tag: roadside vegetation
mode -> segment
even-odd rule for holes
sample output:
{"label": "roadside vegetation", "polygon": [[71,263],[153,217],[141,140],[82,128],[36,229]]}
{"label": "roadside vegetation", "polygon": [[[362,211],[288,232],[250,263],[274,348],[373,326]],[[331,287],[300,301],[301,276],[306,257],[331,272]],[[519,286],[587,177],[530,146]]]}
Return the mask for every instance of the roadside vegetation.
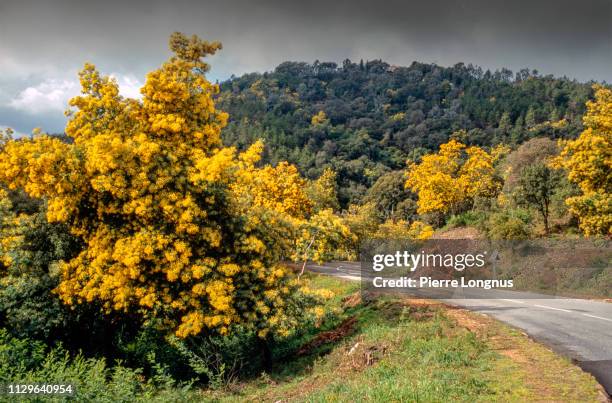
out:
{"label": "roadside vegetation", "polygon": [[[518,331],[483,316],[430,301],[388,296],[362,300],[359,286],[323,276],[312,276],[313,285],[335,290],[335,296],[328,304],[340,310],[336,318],[302,340],[301,354],[287,362],[279,362],[258,377],[229,385],[225,389],[206,393],[207,398],[217,401],[302,401],[317,402],[340,401],[405,401],[409,402],[478,401],[518,402],[525,401],[602,401],[604,395],[596,381],[589,375]],[[345,326],[349,319],[352,326]]]}
{"label": "roadside vegetation", "polygon": [[[430,301],[388,296],[363,300],[357,284],[329,277],[307,274],[304,279],[311,287],[330,291],[334,293],[325,306],[330,314],[317,324],[302,328],[299,334],[273,346],[270,353],[273,360],[269,366],[244,370],[262,357],[247,354],[243,345],[231,346],[243,352],[226,358],[224,368],[207,388],[192,381],[178,382],[170,375],[170,362],[154,365],[151,372],[122,363],[71,355],[59,346],[49,351],[39,343],[0,334],[0,378],[25,382],[69,382],[76,386],[76,401],[124,402],[139,401],[319,401],[439,401],[567,401],[600,402],[604,395],[596,381],[570,362],[528,338],[522,333],[483,316]],[[192,355],[191,365],[197,366],[198,359]],[[62,397],[44,401],[63,401]]]}
{"label": "roadside vegetation", "polygon": [[[207,81],[205,58],[221,49],[221,44],[175,33],[170,37],[171,58],[148,74],[139,99],[121,97],[117,82],[87,63],[79,76],[83,93],[70,101],[66,131],[58,136],[36,130],[31,137],[13,138],[10,129],[2,132],[0,147],[0,383],[56,380],[75,383],[83,401],[188,400],[195,397],[246,398],[229,390],[235,386],[261,397],[281,393],[301,398],[306,391],[315,400],[367,392],[372,400],[390,398],[393,392],[408,400],[518,398],[486,374],[500,362],[485,337],[462,328],[442,307],[396,300],[352,301],[351,286],[290,269],[285,263],[356,258],[363,239],[429,239],[439,228],[475,227],[492,239],[527,239],[541,237],[609,237],[611,224],[611,181],[612,91],[607,86],[591,86],[521,71],[514,81],[507,71],[493,75],[460,65],[452,81],[438,77],[454,73],[420,65],[398,70],[380,63],[360,64],[355,77],[371,75],[427,83],[383,92],[395,100],[391,106],[377,102],[376,115],[360,116],[349,131],[339,132],[351,124],[319,100],[327,90],[304,96],[300,114],[293,108],[292,85],[308,93],[303,75],[285,67],[287,105],[277,108],[276,89],[266,80],[236,79],[220,86]],[[303,148],[309,162],[269,151],[275,144],[264,124],[273,124],[269,111],[259,111],[263,98],[282,120],[301,116],[294,147],[304,147],[303,134],[333,154],[348,140],[351,160],[325,157],[310,146]],[[385,127],[403,128],[428,140],[408,154],[412,141],[394,149]],[[475,105],[480,86],[501,101]],[[263,141],[242,135],[245,126],[260,128]],[[315,69],[320,80],[340,72],[335,66]],[[253,125],[243,120],[254,95]],[[334,365],[352,378],[330,379]],[[381,160],[375,166],[356,157],[357,152]],[[521,97],[532,89],[542,96],[525,103]],[[379,91],[364,94],[364,111]],[[590,398],[589,380],[585,390],[575,387],[580,397]],[[455,87],[465,80],[465,98]],[[486,130],[475,130],[477,122],[486,123]]]}

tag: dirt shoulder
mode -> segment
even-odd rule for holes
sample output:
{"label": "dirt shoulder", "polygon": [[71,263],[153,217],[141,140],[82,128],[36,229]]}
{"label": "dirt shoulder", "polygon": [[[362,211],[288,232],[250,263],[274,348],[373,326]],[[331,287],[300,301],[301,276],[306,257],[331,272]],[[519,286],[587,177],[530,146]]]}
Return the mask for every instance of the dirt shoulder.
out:
{"label": "dirt shoulder", "polygon": [[[602,386],[598,384],[594,377],[575,365],[568,359],[558,355],[545,346],[533,340],[520,330],[513,328],[485,315],[471,312],[460,308],[445,306],[446,313],[460,325],[479,335],[492,350],[504,357],[496,361],[496,370],[491,373],[493,379],[498,379],[497,384],[516,388],[525,389],[524,397],[528,400],[536,395],[540,401],[579,401],[583,398],[593,395],[594,385],[597,391],[597,401],[608,402],[609,398]],[[502,379],[512,373],[512,379]]]}

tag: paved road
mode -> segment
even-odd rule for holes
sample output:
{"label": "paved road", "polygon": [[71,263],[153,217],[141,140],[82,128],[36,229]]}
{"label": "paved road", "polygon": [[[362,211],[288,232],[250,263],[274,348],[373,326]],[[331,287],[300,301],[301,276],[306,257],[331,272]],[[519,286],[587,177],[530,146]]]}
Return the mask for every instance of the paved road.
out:
{"label": "paved road", "polygon": [[[521,329],[533,338],[573,360],[586,371],[592,373],[612,396],[612,303],[570,298],[553,298],[540,294],[500,291],[494,298],[464,299],[455,298],[441,300],[446,303],[489,315],[499,320]],[[351,280],[361,281],[360,263],[350,262],[331,262],[323,265],[308,264],[308,270]]]}

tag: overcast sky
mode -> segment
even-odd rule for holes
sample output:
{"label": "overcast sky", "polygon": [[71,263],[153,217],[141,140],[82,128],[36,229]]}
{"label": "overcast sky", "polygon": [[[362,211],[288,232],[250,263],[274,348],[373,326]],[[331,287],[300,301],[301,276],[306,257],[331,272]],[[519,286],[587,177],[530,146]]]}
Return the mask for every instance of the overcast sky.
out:
{"label": "overcast sky", "polygon": [[563,75],[583,81],[591,80],[612,82],[612,0],[433,0],[417,1],[355,0],[351,1],[317,0],[302,1],[282,0],[194,0],[138,1],[0,0],[0,127],[8,126],[27,134],[37,125],[50,132],[61,132],[65,123],[63,114],[68,98],[79,92],[77,72],[86,60],[95,63],[102,72],[116,76],[125,95],[136,95],[146,73],[168,57],[167,38],[172,31],[198,34],[207,40],[221,40],[225,48],[211,59],[210,80],[221,80],[247,72],[270,70],[283,61],[329,61],[381,59],[395,65],[408,65],[413,61],[432,62],[447,66],[459,62],[472,63],[491,69],[507,67],[515,71],[526,66],[547,74]]}

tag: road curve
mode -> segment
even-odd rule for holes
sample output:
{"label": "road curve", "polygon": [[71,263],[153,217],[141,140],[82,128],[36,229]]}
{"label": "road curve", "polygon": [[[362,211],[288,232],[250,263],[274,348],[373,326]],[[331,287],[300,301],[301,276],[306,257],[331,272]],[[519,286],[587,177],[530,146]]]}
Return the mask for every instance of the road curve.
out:
{"label": "road curve", "polygon": [[[612,303],[572,298],[554,298],[540,294],[513,292],[506,292],[495,298],[461,299],[457,298],[441,300],[445,303],[488,315],[522,330],[534,339],[548,346],[555,351],[570,358],[578,365],[595,376],[611,396],[612,394]],[[359,262],[330,262],[320,265],[312,263],[306,266],[309,271],[315,272],[355,281],[361,281],[361,270]]]}

